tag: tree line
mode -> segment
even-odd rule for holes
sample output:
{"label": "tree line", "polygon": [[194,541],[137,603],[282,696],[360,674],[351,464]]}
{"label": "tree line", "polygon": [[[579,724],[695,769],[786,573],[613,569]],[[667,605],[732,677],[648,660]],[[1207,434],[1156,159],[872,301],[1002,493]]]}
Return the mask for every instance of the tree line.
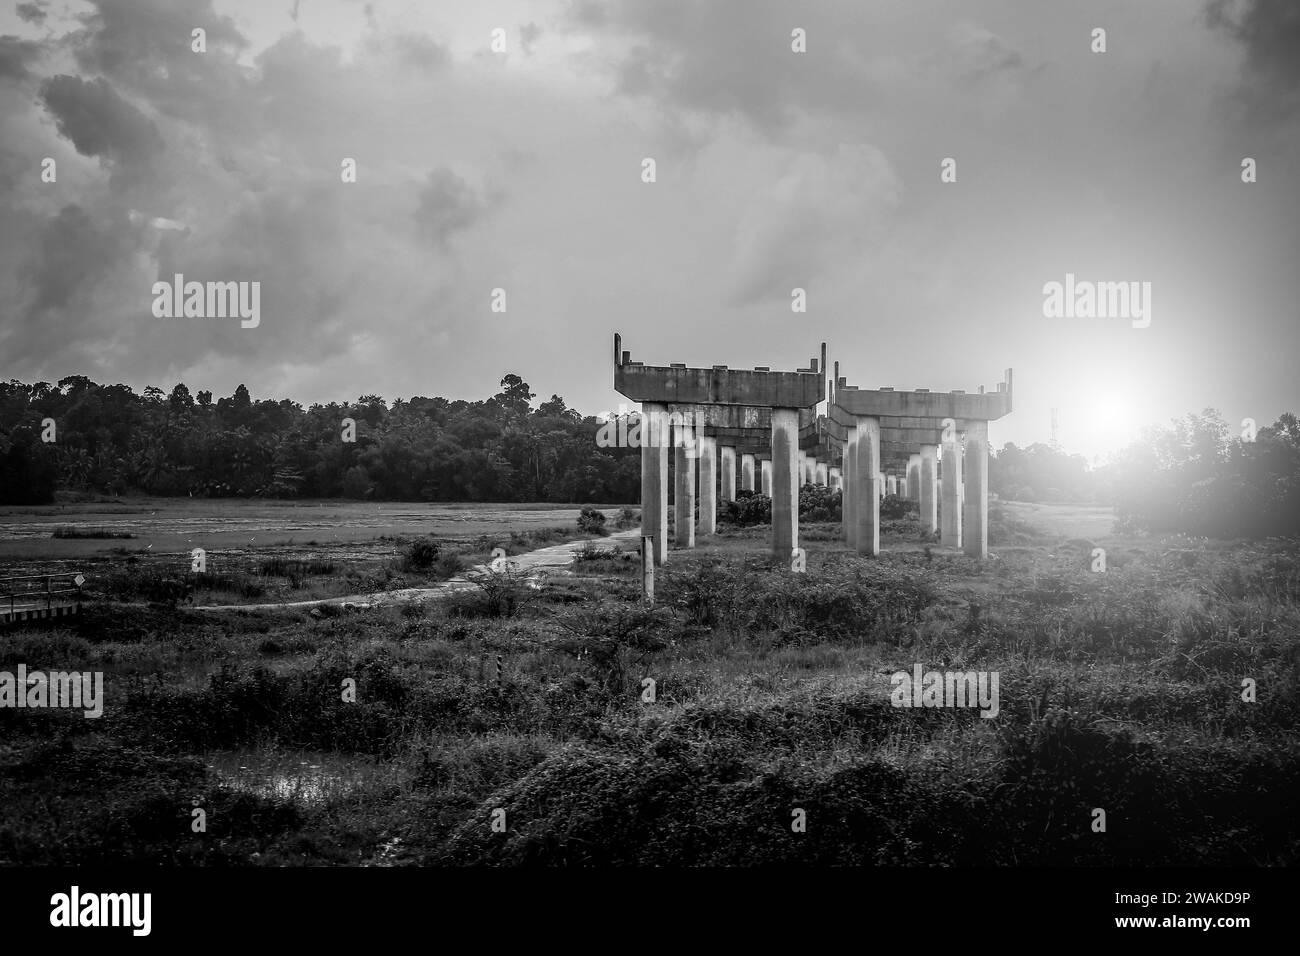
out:
{"label": "tree line", "polygon": [[479,402],[420,397],[388,403],[378,395],[364,395],[353,403],[314,404],[307,408],[289,400],[253,400],[244,384],[224,399],[177,384],[169,394],[151,385],[140,395],[125,385],[100,385],[83,376],[69,376],[56,383],[0,383],[0,501],[19,504],[52,502],[56,491],[167,496],[306,498],[339,497],[377,500],[625,503],[639,499],[639,458],[635,449],[597,447],[594,436],[601,423],[568,407],[559,395],[532,407],[535,395],[518,375],[507,374],[498,393]]}
{"label": "tree line", "polygon": [[[621,504],[640,500],[640,462],[637,448],[604,447],[595,440],[603,421],[570,408],[559,395],[533,407],[535,395],[518,375],[506,374],[497,394],[478,402],[421,397],[389,402],[368,394],[351,403],[301,405],[286,399],[253,401],[244,384],[224,399],[177,384],[168,394],[151,385],[138,395],[126,385],[100,385],[80,375],[28,385],[15,380],[0,385],[0,504],[51,503],[57,492],[114,495],[369,499],[403,501],[530,502]],[[1114,505],[1128,527],[1232,537],[1300,533],[1300,425],[1290,412],[1249,440],[1234,436],[1217,411],[1210,409],[1149,431],[1099,469],[1048,444],[1007,445],[990,457],[990,490],[1002,497],[1021,501],[1065,501]]]}

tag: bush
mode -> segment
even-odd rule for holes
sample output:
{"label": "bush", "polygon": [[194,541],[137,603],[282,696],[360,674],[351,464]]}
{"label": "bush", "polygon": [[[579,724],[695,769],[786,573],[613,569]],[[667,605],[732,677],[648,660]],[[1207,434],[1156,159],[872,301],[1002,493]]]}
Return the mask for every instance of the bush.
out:
{"label": "bush", "polygon": [[737,492],[737,500],[724,502],[718,520],[725,523],[741,526],[771,524],[771,501],[770,497],[747,491]]}
{"label": "bush", "polygon": [[881,503],[879,512],[881,519],[899,519],[914,513],[919,515],[919,504],[903,496],[897,495],[887,495]]}
{"label": "bush", "polygon": [[605,535],[609,533],[605,527],[606,517],[603,513],[592,507],[583,507],[577,522],[578,531],[585,534]]}
{"label": "bush", "polygon": [[410,543],[403,552],[403,570],[426,570],[432,567],[439,558],[440,554],[440,546],[437,541],[431,538],[422,538]]}

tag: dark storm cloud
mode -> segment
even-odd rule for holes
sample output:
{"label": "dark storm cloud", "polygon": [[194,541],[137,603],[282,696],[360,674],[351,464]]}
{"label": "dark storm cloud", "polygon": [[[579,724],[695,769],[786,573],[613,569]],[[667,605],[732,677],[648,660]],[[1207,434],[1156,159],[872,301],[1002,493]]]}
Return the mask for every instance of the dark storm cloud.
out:
{"label": "dark storm cloud", "polygon": [[90,288],[124,262],[137,246],[138,234],[122,210],[100,213],[95,217],[79,205],[68,205],[42,226],[35,242],[27,279],[30,296],[26,312],[29,318],[34,318],[47,311],[68,307],[83,290]]}
{"label": "dark storm cloud", "polygon": [[28,65],[40,57],[43,52],[42,45],[36,42],[23,40],[13,36],[0,36],[0,78],[22,79],[29,75]]}
{"label": "dark storm cloud", "polygon": [[115,164],[136,166],[148,164],[151,157],[163,149],[163,140],[155,124],[136,107],[122,98],[103,77],[92,81],[61,74],[47,80],[41,86],[40,97],[55,119],[59,132],[71,141],[80,154],[100,158]]}
{"label": "dark storm cloud", "polygon": [[[649,98],[662,105],[702,113],[739,115],[775,137],[812,113],[856,117],[888,106],[898,76],[925,76],[958,88],[972,80],[997,74],[1014,75],[1030,68],[1021,52],[995,33],[962,20],[958,12],[954,29],[938,29],[927,35],[925,47],[881,50],[878,17],[860,4],[841,0],[794,9],[780,0],[616,0],[610,3],[579,2],[570,7],[564,26],[599,39],[605,67],[612,72],[618,93]],[[804,29],[805,54],[792,51],[794,28]]]}
{"label": "dark storm cloud", "polygon": [[[105,75],[123,90],[146,98],[159,112],[225,130],[238,125],[249,95],[247,78],[234,59],[248,44],[231,19],[214,13],[210,0],[95,0],[95,11],[79,18],[84,28],[71,39],[77,63],[84,73]],[[192,51],[191,30],[202,27],[206,32],[206,53]]]}
{"label": "dark storm cloud", "polygon": [[18,17],[24,21],[38,25],[43,23],[47,15],[44,8],[48,6],[48,0],[38,0],[38,2],[32,2],[18,3],[15,9]]}
{"label": "dark storm cloud", "polygon": [[487,204],[467,181],[446,167],[440,167],[430,173],[419,194],[418,203],[413,214],[418,235],[436,245],[445,246],[452,235],[469,228],[486,212]]}
{"label": "dark storm cloud", "polygon": [[1292,0],[1233,0],[1212,0],[1207,7],[1207,18],[1212,26],[1225,32],[1243,45],[1247,56],[1246,91],[1258,109],[1282,112],[1300,107],[1300,4]]}

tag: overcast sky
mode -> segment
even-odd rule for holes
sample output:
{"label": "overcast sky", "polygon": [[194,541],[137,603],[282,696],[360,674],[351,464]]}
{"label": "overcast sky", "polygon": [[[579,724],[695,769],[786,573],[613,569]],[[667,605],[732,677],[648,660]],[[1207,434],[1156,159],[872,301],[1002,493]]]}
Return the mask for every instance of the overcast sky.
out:
{"label": "overcast sky", "polygon": [[[543,401],[555,392],[586,414],[612,409],[611,333],[647,364],[801,367],[824,340],[852,385],[975,390],[1015,368],[1016,411],[990,428],[992,442],[1048,440],[1053,406],[1065,448],[1093,455],[1119,445],[1144,425],[1212,405],[1233,422],[1300,410],[1300,4],[1293,0],[1074,2],[791,0],[616,0],[610,3],[377,0],[31,0],[0,10],[0,378],[54,381],[71,373],[134,386],[187,386],[308,402],[422,395],[483,399],[507,371],[523,375]],[[179,271],[191,280],[261,281],[261,321],[155,318],[151,284]],[[1150,326],[1118,318],[1045,318],[1043,287],[1072,271],[1080,280],[1151,282]],[[791,314],[791,288],[807,289],[808,313]],[[342,158],[357,159],[357,183],[341,182]],[[1256,159],[1258,182],[1242,183],[1242,158]],[[489,311],[495,287],[507,290],[507,313]],[[943,158],[956,159],[957,182],[939,181]],[[57,182],[41,182],[43,158],[57,160]],[[1106,29],[1106,53],[1092,53],[1092,28]],[[207,53],[191,51],[193,28],[206,29]],[[642,183],[643,158],[655,158],[657,182]],[[806,30],[806,54],[791,51],[793,29]],[[506,53],[491,51],[493,29],[505,29]]]}

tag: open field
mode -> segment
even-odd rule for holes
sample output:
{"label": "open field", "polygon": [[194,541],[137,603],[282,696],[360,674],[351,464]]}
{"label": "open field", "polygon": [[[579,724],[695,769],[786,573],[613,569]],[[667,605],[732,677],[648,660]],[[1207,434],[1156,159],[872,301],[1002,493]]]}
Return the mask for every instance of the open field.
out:
{"label": "open field", "polygon": [[[725,531],[659,569],[656,607],[640,604],[640,566],[631,550],[586,554],[533,589],[507,569],[437,600],[375,608],[206,613],[158,602],[102,600],[72,625],[4,632],[0,668],[103,670],[106,699],[102,718],[54,711],[0,709],[0,863],[144,862],[181,865],[646,864],[1296,864],[1300,847],[1300,543],[1280,539],[1257,544],[1101,536],[1103,513],[1049,509],[1041,527],[1025,524],[1041,506],[995,508],[989,531],[994,554],[985,564],[919,541],[914,517],[886,523],[881,557],[865,560],[843,548],[835,524],[803,526],[808,571],[795,575],[769,561],[766,526]],[[972,709],[891,707],[891,673],[916,666],[999,673],[1000,714],[985,721]],[[1107,547],[1107,572],[1089,571],[1091,545]],[[794,809],[807,812],[807,832],[791,832]],[[191,828],[194,808],[206,812],[206,833]],[[1106,833],[1091,829],[1097,807],[1107,813]],[[1256,683],[1256,701],[1242,700],[1243,679]],[[505,811],[505,833],[492,832],[495,810]],[[349,559],[339,557],[332,578],[350,573]]]}
{"label": "open field", "polygon": [[[122,546],[131,551],[182,553],[196,547],[217,551],[258,551],[270,547],[311,545],[328,553],[350,554],[349,544],[368,543],[381,536],[430,535],[454,542],[471,540],[480,536],[574,525],[580,508],[542,504],[486,504],[320,501],[166,498],[125,498],[45,506],[0,506],[0,559],[70,559]],[[70,527],[131,534],[131,540],[52,537],[57,530]],[[606,507],[605,513],[612,517],[619,509]]]}

